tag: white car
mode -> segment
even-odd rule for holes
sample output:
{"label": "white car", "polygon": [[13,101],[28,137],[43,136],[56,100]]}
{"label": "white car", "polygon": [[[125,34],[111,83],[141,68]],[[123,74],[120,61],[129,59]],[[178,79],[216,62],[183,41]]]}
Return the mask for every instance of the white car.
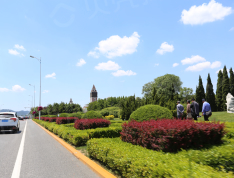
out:
{"label": "white car", "polygon": [[11,130],[16,133],[17,132],[19,131],[20,127],[20,122],[18,118],[17,119],[17,114],[14,112],[0,112],[0,131],[5,130]]}

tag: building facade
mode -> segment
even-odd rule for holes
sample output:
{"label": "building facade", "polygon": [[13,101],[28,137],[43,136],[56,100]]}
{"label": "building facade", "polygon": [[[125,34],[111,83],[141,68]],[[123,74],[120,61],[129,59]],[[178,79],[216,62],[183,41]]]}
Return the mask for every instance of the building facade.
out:
{"label": "building facade", "polygon": [[96,89],[94,85],[93,85],[92,89],[90,93],[90,102],[92,102],[97,101],[98,97],[98,94]]}

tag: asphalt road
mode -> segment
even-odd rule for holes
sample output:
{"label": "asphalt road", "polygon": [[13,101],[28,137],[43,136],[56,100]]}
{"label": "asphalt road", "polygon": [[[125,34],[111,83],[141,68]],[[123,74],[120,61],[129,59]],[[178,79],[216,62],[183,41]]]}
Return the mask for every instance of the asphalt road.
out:
{"label": "asphalt road", "polygon": [[[0,132],[0,177],[5,178],[68,178],[96,178],[99,176],[96,174],[84,164],[80,161],[59,143],[38,126],[31,120],[25,120],[20,122],[20,132],[15,134],[8,132]],[[26,132],[24,134],[25,128]]]}

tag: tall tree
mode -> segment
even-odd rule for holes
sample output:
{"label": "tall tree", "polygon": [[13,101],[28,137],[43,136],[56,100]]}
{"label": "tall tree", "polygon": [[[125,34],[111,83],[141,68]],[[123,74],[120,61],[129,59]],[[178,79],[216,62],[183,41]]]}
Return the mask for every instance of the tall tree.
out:
{"label": "tall tree", "polygon": [[234,73],[231,67],[229,72],[230,76],[230,92],[232,95],[233,97],[234,95]]}
{"label": "tall tree", "polygon": [[199,109],[201,112],[202,108],[202,103],[203,105],[202,100],[203,99],[205,99],[205,93],[203,85],[201,76],[199,76],[199,84],[197,88],[196,89],[196,100],[199,104]]}
{"label": "tall tree", "polygon": [[57,115],[59,112],[59,104],[58,103],[54,103],[52,107],[53,108],[52,111],[54,115]]}
{"label": "tall tree", "polygon": [[223,73],[222,89],[222,102],[223,100],[222,107],[223,111],[226,111],[227,110],[226,99],[227,94],[230,93],[230,86],[228,74],[226,67],[227,66],[224,66]]}
{"label": "tall tree", "polygon": [[[145,98],[150,98],[152,95],[152,93],[155,86],[158,95],[164,94],[166,101],[167,99],[168,101],[173,93],[171,92],[177,93],[180,91],[182,83],[179,77],[172,74],[166,74],[166,75],[158,77],[159,78],[154,79],[154,81],[148,83],[143,86],[142,93],[142,95],[143,93]],[[173,84],[174,89],[171,89],[172,85]]]}
{"label": "tall tree", "polygon": [[189,98],[190,100],[193,94],[193,89],[191,88],[184,87],[182,88],[181,88],[179,96],[182,100],[182,101],[186,103]]}
{"label": "tall tree", "polygon": [[223,110],[222,108],[223,104],[222,97],[222,88],[223,78],[223,74],[221,70],[220,70],[218,74],[217,88],[216,91],[216,101],[217,111],[221,111]]}
{"label": "tall tree", "polygon": [[206,96],[206,101],[210,104],[212,111],[216,111],[217,110],[216,108],[215,95],[213,90],[213,86],[210,76],[210,74],[208,74],[207,83],[206,89],[206,93],[205,98]]}
{"label": "tall tree", "polygon": [[47,111],[49,115],[52,115],[53,113],[53,108],[51,104],[50,103],[47,107]]}

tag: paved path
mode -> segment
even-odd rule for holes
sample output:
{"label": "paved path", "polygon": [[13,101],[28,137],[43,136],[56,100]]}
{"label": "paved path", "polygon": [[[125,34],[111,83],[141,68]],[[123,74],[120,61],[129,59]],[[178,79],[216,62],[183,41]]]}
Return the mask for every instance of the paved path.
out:
{"label": "paved path", "polygon": [[[21,125],[20,132],[16,134],[9,132],[0,132],[0,177],[5,178],[68,178],[98,178],[97,174],[96,174],[80,161],[75,157],[66,149],[43,130],[38,126],[31,120],[25,120],[21,121]],[[26,132],[24,132],[26,128]]]}

